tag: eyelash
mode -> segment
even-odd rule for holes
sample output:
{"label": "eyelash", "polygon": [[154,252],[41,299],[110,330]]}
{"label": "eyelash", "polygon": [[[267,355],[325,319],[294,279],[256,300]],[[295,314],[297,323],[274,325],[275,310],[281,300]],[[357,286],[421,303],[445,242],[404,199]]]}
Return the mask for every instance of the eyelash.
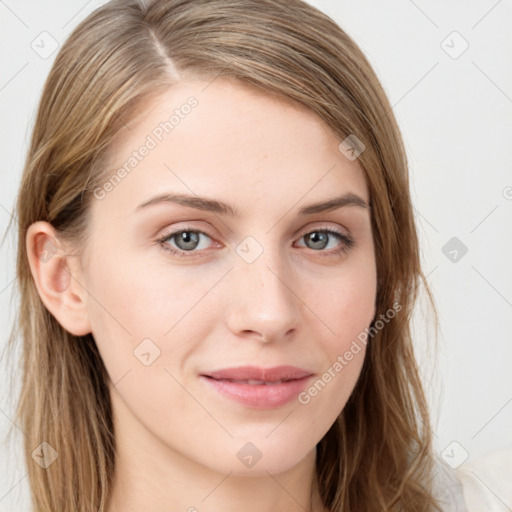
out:
{"label": "eyelash", "polygon": [[[340,248],[327,252],[327,254],[321,254],[325,252],[324,250],[312,251],[320,253],[321,257],[331,257],[340,255],[346,253],[355,245],[355,241],[347,235],[331,228],[318,228],[304,233],[300,238],[312,233],[326,233],[332,235],[342,243]],[[197,257],[193,254],[201,251],[193,250],[187,251],[171,248],[165,243],[178,234],[186,232],[192,232],[205,235],[213,240],[213,237],[206,232],[200,230],[189,228],[184,228],[177,231],[172,232],[158,239],[157,242],[162,248],[164,250],[181,259],[189,259]]]}

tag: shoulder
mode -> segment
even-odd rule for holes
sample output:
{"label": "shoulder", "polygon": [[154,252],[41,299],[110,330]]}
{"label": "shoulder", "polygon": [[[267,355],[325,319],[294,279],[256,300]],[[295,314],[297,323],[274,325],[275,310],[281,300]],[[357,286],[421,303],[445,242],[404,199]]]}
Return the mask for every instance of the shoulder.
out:
{"label": "shoulder", "polygon": [[512,508],[512,448],[489,452],[491,453],[475,459],[454,468],[441,459],[436,459],[437,465],[434,481],[434,492],[443,507],[443,512],[510,512]]}
{"label": "shoulder", "polygon": [[510,512],[512,508],[512,448],[497,450],[462,465],[457,470],[457,475],[462,485],[469,512],[484,510],[491,512]]}

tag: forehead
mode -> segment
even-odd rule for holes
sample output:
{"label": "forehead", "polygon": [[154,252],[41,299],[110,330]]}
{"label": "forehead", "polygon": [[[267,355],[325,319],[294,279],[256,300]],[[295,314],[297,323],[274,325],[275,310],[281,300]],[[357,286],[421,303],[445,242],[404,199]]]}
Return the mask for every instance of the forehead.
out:
{"label": "forehead", "polygon": [[101,207],[125,211],[130,211],[153,195],[164,192],[177,192],[222,198],[243,207],[250,202],[271,211],[304,201],[309,202],[346,192],[356,193],[369,202],[364,171],[357,161],[350,161],[339,149],[340,140],[315,113],[290,101],[225,78],[218,78],[210,82],[197,79],[178,83],[140,108],[138,117],[127,123],[111,147],[108,164],[103,183],[111,182]]}

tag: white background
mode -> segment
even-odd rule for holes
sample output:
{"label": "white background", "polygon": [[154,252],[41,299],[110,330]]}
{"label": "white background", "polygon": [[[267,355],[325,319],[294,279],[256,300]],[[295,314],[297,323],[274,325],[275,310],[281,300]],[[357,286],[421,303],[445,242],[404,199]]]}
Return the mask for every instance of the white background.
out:
{"label": "white background", "polygon": [[[434,335],[421,303],[414,324],[415,342],[431,403],[437,452],[471,460],[497,449],[512,446],[512,234],[512,42],[510,27],[512,4],[510,0],[453,1],[391,0],[384,2],[360,0],[317,0],[309,2],[330,15],[356,40],[375,69],[389,97],[404,137],[410,163],[411,185],[420,237],[423,267],[436,300],[440,318],[440,330],[435,358],[427,352],[434,344]],[[103,2],[81,0],[55,1],[4,0],[0,2],[0,162],[0,225],[2,237],[12,212],[37,103],[55,53],[44,60],[30,46],[46,30],[60,45],[79,21]],[[29,488],[19,446],[0,443],[0,511],[28,510]],[[0,311],[3,328],[0,349],[4,346],[15,314],[10,301],[15,277],[13,232],[0,249]],[[4,437],[12,418],[13,396],[9,389],[8,370],[4,362],[0,379],[0,436]],[[443,247],[454,236],[469,249],[454,263],[443,252]],[[460,56],[456,56],[464,47],[464,39],[469,46]],[[23,434],[17,430],[20,444]]]}

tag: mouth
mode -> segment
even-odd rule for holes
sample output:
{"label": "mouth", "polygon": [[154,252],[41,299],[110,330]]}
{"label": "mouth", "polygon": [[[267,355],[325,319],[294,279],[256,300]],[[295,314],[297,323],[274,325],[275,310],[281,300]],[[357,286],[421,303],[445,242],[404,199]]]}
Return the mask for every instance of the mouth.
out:
{"label": "mouth", "polygon": [[243,405],[258,409],[270,409],[283,406],[294,400],[304,388],[308,380],[314,375],[310,372],[299,368],[287,366],[283,366],[268,369],[253,367],[241,367],[216,371],[200,375],[201,380],[207,384],[209,389],[215,390],[221,397],[229,399]]}

